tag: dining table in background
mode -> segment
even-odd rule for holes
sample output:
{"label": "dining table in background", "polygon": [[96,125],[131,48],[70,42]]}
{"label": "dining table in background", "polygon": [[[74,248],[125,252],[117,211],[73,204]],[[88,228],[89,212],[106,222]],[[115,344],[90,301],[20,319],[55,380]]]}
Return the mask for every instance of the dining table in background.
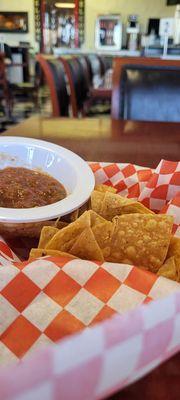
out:
{"label": "dining table in background", "polygon": [[[131,163],[152,168],[156,167],[159,162],[162,158],[174,161],[179,160],[180,152],[180,124],[176,123],[145,122],[129,121],[113,121],[109,118],[86,118],[82,119],[60,118],[55,119],[45,118],[40,115],[36,115],[9,129],[2,135],[13,136],[30,137],[49,141],[65,147],[75,152],[88,161]],[[178,354],[139,381],[135,383],[113,396],[110,400],[175,400],[179,399],[180,389],[180,354]]]}
{"label": "dining table in background", "polygon": [[179,160],[180,150],[180,123],[145,122],[116,120],[108,118],[85,118],[81,119],[67,118],[45,118],[41,115],[37,115],[23,121],[23,122],[12,127],[3,133],[3,135],[14,136],[30,137],[49,141],[68,148],[81,156],[88,161],[131,163],[142,166],[155,168],[161,159],[165,159],[173,161]]}

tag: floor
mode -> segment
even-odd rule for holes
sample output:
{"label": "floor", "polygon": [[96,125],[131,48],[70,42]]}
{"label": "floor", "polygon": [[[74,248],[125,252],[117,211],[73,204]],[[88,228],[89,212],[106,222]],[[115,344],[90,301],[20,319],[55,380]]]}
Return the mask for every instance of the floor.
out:
{"label": "floor", "polygon": [[[2,133],[9,129],[13,125],[17,124],[21,122],[25,119],[37,114],[41,114],[45,117],[50,117],[52,114],[51,104],[49,90],[47,86],[44,86],[39,89],[38,94],[38,99],[36,102],[33,96],[27,96],[15,95],[13,103],[13,109],[12,113],[11,118],[7,118],[4,111],[3,107],[0,103],[0,133]],[[110,114],[110,110],[109,103],[105,104],[97,104],[92,107],[90,115],[91,118],[96,117],[100,115],[104,118],[109,118]]]}
{"label": "floor", "polygon": [[44,87],[39,90],[38,97],[38,102],[36,103],[33,98],[26,96],[15,96],[14,98],[12,114],[10,118],[6,116],[5,115],[4,108],[2,104],[0,107],[0,133],[2,133],[11,127],[11,126],[19,123],[25,119],[30,117],[34,115],[42,113],[43,116],[45,116],[49,117],[51,114],[51,104],[49,98],[49,92],[47,87]]}

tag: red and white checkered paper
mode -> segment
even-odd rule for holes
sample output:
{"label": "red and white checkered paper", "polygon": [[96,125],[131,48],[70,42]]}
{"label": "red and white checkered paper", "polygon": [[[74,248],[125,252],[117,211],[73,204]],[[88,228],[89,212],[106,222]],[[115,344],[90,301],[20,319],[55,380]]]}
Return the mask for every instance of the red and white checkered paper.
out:
{"label": "red and white checkered paper", "polygon": [[[81,260],[55,259],[48,257],[42,260],[20,263],[14,254],[3,241],[0,241],[0,360],[2,364],[24,358],[22,362],[0,372],[0,399],[57,399],[61,395],[61,400],[99,399],[105,397],[138,379],[177,352],[180,348],[180,284],[128,265],[107,263],[103,264]],[[149,196],[149,203],[156,211],[161,208],[162,212],[172,213],[175,217],[174,232],[179,234],[179,176],[180,164],[162,161],[155,172],[131,165],[103,164],[91,164],[97,181],[115,186],[121,194],[142,200],[146,205]],[[153,190],[153,185],[158,182],[163,191],[159,190],[161,203],[157,203],[157,194]],[[43,349],[27,358],[28,355],[41,346],[47,346]],[[51,345],[61,339],[59,345]],[[113,317],[103,322],[107,317]],[[166,178],[161,180],[161,175]],[[174,192],[169,186],[174,187]]]}

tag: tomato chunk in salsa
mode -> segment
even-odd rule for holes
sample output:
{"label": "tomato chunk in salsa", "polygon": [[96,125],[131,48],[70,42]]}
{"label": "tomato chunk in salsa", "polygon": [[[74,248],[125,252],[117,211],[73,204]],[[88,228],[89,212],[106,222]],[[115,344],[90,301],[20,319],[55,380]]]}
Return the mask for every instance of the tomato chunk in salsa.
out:
{"label": "tomato chunk in salsa", "polygon": [[62,184],[54,178],[47,174],[34,170],[18,167],[16,168],[12,167],[8,167],[0,171],[0,207],[11,208],[28,208],[44,206],[50,204],[54,203],[61,200],[65,198],[67,194]]}

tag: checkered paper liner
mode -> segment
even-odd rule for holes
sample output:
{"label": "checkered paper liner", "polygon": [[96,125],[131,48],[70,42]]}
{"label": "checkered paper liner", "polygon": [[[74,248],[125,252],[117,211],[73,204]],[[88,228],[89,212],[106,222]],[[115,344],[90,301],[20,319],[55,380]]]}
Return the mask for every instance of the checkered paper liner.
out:
{"label": "checkered paper liner", "polygon": [[[42,260],[20,263],[4,241],[0,241],[0,333],[0,362],[4,364],[24,358],[22,363],[0,373],[0,399],[12,399],[21,396],[36,399],[42,398],[56,399],[61,392],[61,399],[92,399],[101,398],[121,389],[131,382],[139,378],[175,353],[180,349],[180,284],[128,265],[107,263],[103,264],[81,260],[55,259],[48,257]],[[113,184],[121,194],[138,199],[143,194],[147,200],[146,188],[158,170],[159,175],[167,173],[169,182],[169,169],[173,166],[174,170],[171,169],[171,186],[173,173],[177,177],[178,165],[163,161],[155,172],[131,165],[103,164],[92,163],[97,183]],[[161,197],[162,212],[173,212],[176,222],[173,230],[178,233],[178,216],[179,209],[178,180],[174,179],[175,195],[170,200],[166,190]],[[46,348],[26,360],[26,357],[41,346],[58,342],[61,338],[60,344]],[[102,324],[95,325],[98,321]]]}
{"label": "checkered paper liner", "polygon": [[3,265],[9,264],[11,262],[20,261],[20,260],[12,250],[11,250],[2,237],[0,237],[0,266]]}

